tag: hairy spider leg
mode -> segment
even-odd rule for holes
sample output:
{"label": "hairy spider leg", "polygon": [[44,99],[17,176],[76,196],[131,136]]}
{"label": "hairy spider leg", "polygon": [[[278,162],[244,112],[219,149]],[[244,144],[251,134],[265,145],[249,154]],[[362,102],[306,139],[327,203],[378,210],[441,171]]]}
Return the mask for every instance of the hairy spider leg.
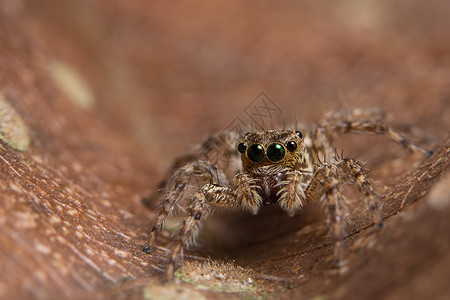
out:
{"label": "hairy spider leg", "polygon": [[192,162],[177,170],[167,184],[165,193],[162,199],[162,204],[154,224],[151,230],[147,245],[143,250],[144,252],[149,253],[155,241],[157,236],[162,229],[165,218],[171,215],[176,206],[183,197],[190,181],[193,176],[201,177],[205,177],[212,181],[219,176],[220,171],[216,168],[206,161],[199,161],[197,162]]}
{"label": "hairy spider leg", "polygon": [[346,211],[344,198],[340,191],[339,186],[344,184],[350,179],[354,182],[361,194],[364,195],[368,209],[375,223],[378,227],[382,227],[383,220],[381,211],[378,200],[362,166],[361,162],[354,159],[346,158],[341,158],[336,156],[334,162],[326,162],[320,165],[318,169],[305,192],[306,196],[306,201],[310,203],[320,201],[323,197],[324,199],[332,236],[335,242],[335,259],[338,264],[342,261],[343,253],[344,227],[343,221]]}
{"label": "hairy spider leg", "polygon": [[195,193],[187,209],[188,214],[179,233],[174,246],[169,254],[169,258],[168,265],[166,270],[165,277],[167,282],[172,282],[174,279],[174,272],[176,267],[181,259],[182,259],[184,247],[189,244],[195,235],[199,227],[201,218],[206,209],[207,203],[203,189],[208,186],[204,186],[199,192]]}
{"label": "hairy spider leg", "polygon": [[227,162],[227,164],[234,159],[236,160],[240,160],[240,157],[235,148],[235,142],[238,137],[237,133],[229,131],[222,131],[218,133],[213,135],[200,144],[199,144],[183,154],[176,157],[175,160],[170,168],[170,171],[173,172],[177,169],[189,163],[201,160],[208,160],[210,152],[219,149],[223,152],[224,158]]}
{"label": "hairy spider leg", "polygon": [[[187,215],[172,249],[169,255],[168,268],[167,266],[165,277],[166,281],[171,282],[174,280],[174,272],[183,255],[184,248],[189,246],[195,238],[202,220],[200,219],[205,218],[205,212],[207,212],[210,206],[216,206],[230,208],[241,208],[243,195],[247,195],[252,196],[254,192],[246,190],[252,185],[239,186],[236,190],[217,184],[210,183],[203,186],[198,192],[194,194],[187,209]],[[245,190],[243,194],[239,190]]]}
{"label": "hairy spider leg", "polygon": [[363,194],[366,200],[366,204],[370,213],[374,220],[375,224],[378,228],[382,228],[383,220],[382,212],[380,207],[378,198],[375,193],[372,185],[369,181],[363,166],[361,162],[355,159],[349,158],[343,158],[338,163],[339,167],[344,173],[349,175],[354,182],[361,194]]}
{"label": "hairy spider leg", "polygon": [[[182,154],[177,156],[171,165],[164,179],[159,183],[158,188],[149,198],[146,203],[156,202],[163,198],[171,179],[174,178],[167,175],[176,173],[180,168],[184,168],[191,163],[196,163],[199,161],[209,161],[210,152],[221,148],[222,154],[221,158],[225,159],[225,170],[222,171],[227,177],[225,178],[233,178],[235,172],[236,165],[240,165],[240,156],[235,147],[235,140],[239,137],[237,133],[229,131],[223,131],[213,135],[200,144],[187,151]],[[218,175],[217,179],[218,183],[229,179],[224,179],[225,176],[219,177]]]}
{"label": "hairy spider leg", "polygon": [[[321,121],[319,126],[316,130],[316,135],[320,137],[325,131],[331,138],[336,134],[357,133],[368,133],[381,134],[385,135],[395,142],[400,144],[405,148],[414,153],[418,153],[427,157],[431,156],[432,152],[416,145],[410,142],[404,137],[381,119],[369,119],[361,121],[355,121],[362,116],[366,118],[369,114],[363,109],[348,109],[350,110],[341,111],[325,118]],[[331,143],[325,143],[325,148]],[[323,140],[319,137],[319,141]]]}
{"label": "hairy spider leg", "polygon": [[340,266],[344,256],[343,247],[343,242],[345,237],[343,220],[344,220],[346,211],[344,198],[340,191],[339,172],[338,168],[335,166],[331,166],[323,169],[325,174],[323,177],[328,178],[325,184],[325,201],[326,211],[328,218],[328,222],[332,238],[333,238],[335,243],[334,248],[334,257],[336,266]]}

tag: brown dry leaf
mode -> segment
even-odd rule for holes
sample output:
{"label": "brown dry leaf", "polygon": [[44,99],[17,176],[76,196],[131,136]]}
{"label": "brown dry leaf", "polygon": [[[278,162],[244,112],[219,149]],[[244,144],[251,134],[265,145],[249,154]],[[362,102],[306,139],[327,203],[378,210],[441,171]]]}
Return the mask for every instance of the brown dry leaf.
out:
{"label": "brown dry leaf", "polygon": [[[0,142],[0,298],[9,299],[147,299],[183,297],[214,299],[247,297],[329,299],[444,299],[450,292],[447,280],[450,276],[450,208],[446,204],[448,175],[450,112],[449,7],[447,1],[372,1],[366,5],[347,0],[339,3],[300,1],[250,3],[235,0],[217,3],[208,1],[171,3],[148,1],[87,1],[0,1],[0,91],[8,97],[7,117],[15,121],[13,128],[28,128],[32,133],[32,142],[23,153],[10,148],[11,136],[20,136],[17,149],[26,149],[28,138],[21,129]],[[294,115],[299,122],[315,122],[326,112],[335,108],[380,106],[390,113],[393,125],[416,143],[435,150],[435,154],[426,160],[412,155],[382,137],[343,136],[335,145],[346,154],[368,162],[368,168],[384,204],[385,228],[379,231],[373,230],[363,202],[349,192],[356,203],[347,227],[346,250],[347,270],[339,274],[332,267],[332,243],[321,207],[308,207],[291,219],[270,206],[257,216],[237,212],[216,214],[209,219],[199,238],[199,244],[187,252],[187,263],[196,268],[212,268],[225,284],[240,285],[247,275],[258,285],[256,290],[226,292],[199,289],[195,284],[181,282],[177,285],[163,286],[160,280],[166,261],[168,237],[161,237],[159,250],[147,256],[142,250],[157,203],[144,207],[140,198],[151,193],[175,156],[214,132],[225,128],[235,120],[249,121],[245,108],[264,90],[276,103],[286,117]],[[72,104],[49,73],[48,64],[54,60],[65,62],[79,72],[95,97],[95,105],[86,110]]]}

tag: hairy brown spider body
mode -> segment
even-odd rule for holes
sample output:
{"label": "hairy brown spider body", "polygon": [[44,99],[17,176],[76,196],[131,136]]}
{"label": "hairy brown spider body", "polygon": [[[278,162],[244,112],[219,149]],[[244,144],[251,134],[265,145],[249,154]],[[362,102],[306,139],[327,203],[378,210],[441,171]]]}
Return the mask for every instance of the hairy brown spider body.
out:
{"label": "hairy brown spider body", "polygon": [[[340,262],[342,258],[342,242],[344,238],[344,220],[346,213],[344,198],[340,191],[340,186],[352,181],[363,196],[376,225],[382,226],[382,216],[378,199],[362,165],[358,160],[337,155],[332,146],[333,138],[337,135],[351,132],[384,134],[411,151],[427,155],[432,153],[410,143],[390,127],[384,124],[379,110],[364,110],[352,109],[329,114],[316,126],[300,130],[267,130],[251,131],[242,135],[225,131],[211,137],[200,146],[181,156],[175,161],[170,180],[164,185],[160,211],[152,228],[147,246],[143,250],[149,254],[166,217],[171,215],[174,209],[184,197],[193,176],[205,183],[188,198],[186,219],[170,252],[166,276],[166,281],[173,281],[175,269],[182,259],[183,249],[189,246],[199,227],[201,221],[206,215],[209,207],[240,207],[256,215],[262,205],[275,203],[291,216],[304,205],[310,203],[323,202],[327,213],[331,234],[336,242],[335,249],[336,262]],[[212,148],[221,149],[227,162],[221,168],[204,158]]]}

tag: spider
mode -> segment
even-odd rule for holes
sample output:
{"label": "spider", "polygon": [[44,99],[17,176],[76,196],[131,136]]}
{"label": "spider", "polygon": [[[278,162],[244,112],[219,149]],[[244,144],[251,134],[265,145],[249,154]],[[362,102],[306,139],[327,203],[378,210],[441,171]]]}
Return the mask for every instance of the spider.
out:
{"label": "spider", "polygon": [[[162,184],[161,207],[150,233],[148,243],[142,250],[149,254],[162,227],[165,220],[181,202],[185,197],[189,184],[194,177],[203,183],[187,198],[186,217],[170,252],[164,280],[170,282],[174,280],[174,273],[183,257],[183,250],[191,244],[202,221],[208,213],[210,207],[241,208],[256,215],[262,205],[276,204],[291,217],[306,204],[322,202],[326,210],[331,235],[335,242],[334,255],[337,266],[343,257],[344,224],[346,211],[340,186],[349,182],[353,182],[364,198],[375,225],[381,228],[383,220],[379,202],[361,161],[338,155],[332,145],[333,140],[338,134],[353,133],[367,133],[384,134],[407,149],[428,157],[433,153],[409,142],[384,122],[384,113],[378,109],[348,109],[327,114],[316,126],[302,128],[275,130],[256,130],[241,134],[228,131],[221,132],[209,138],[205,142],[177,158],[173,165],[170,179]],[[222,151],[225,162],[221,165],[210,162],[204,156],[214,148]]]}

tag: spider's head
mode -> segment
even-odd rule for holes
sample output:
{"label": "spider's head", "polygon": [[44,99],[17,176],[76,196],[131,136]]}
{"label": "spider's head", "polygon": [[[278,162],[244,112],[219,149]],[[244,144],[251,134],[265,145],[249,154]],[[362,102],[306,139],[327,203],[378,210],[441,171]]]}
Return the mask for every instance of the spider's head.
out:
{"label": "spider's head", "polygon": [[244,170],[249,170],[261,167],[262,166],[276,166],[293,169],[304,160],[305,147],[303,141],[303,137],[301,131],[289,130],[270,130],[268,131],[254,131],[246,133],[242,139],[237,142],[237,148],[240,153]]}

